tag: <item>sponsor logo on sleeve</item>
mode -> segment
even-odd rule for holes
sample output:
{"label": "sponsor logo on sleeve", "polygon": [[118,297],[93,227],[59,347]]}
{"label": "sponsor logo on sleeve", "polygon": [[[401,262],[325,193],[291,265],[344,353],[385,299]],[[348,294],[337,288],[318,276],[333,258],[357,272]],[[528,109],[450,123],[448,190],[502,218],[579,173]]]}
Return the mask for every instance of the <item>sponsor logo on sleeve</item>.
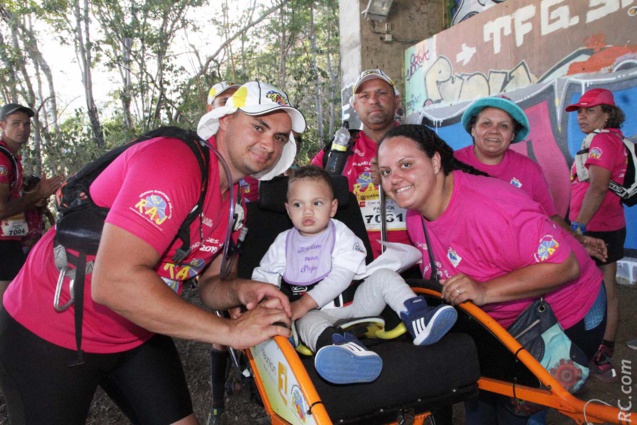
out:
{"label": "sponsor logo on sleeve", "polygon": [[172,217],[173,207],[169,197],[163,192],[151,190],[140,194],[139,200],[132,209],[138,214],[159,228],[164,222]]}
{"label": "sponsor logo on sleeve", "polygon": [[535,257],[536,262],[542,262],[547,260],[553,255],[560,245],[554,238],[552,235],[544,235],[540,240]]}

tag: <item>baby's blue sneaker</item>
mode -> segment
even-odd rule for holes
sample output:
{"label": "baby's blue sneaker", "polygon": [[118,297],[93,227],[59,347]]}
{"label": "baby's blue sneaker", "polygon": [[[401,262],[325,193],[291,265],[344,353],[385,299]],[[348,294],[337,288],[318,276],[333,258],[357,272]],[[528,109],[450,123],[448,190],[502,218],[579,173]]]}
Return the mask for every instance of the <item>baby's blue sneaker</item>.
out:
{"label": "baby's blue sneaker", "polygon": [[355,337],[352,334],[345,332],[344,335],[334,334],[332,338],[333,344],[323,347],[316,353],[315,360],[315,366],[318,373],[322,378],[329,382],[336,384],[347,384],[373,382],[381,373],[383,364],[382,359],[378,354],[369,350]]}
{"label": "baby's blue sneaker", "polygon": [[417,296],[406,301],[405,305],[407,312],[401,314],[401,318],[412,336],[414,345],[430,345],[435,343],[441,339],[453,326],[457,319],[457,311],[451,305],[442,304],[434,308],[429,307],[424,297]]}

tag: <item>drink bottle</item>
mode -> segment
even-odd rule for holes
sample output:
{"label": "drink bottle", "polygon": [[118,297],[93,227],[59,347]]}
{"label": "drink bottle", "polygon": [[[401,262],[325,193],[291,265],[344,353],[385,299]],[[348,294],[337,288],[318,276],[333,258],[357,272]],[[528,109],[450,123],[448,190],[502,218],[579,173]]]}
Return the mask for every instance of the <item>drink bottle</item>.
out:
{"label": "drink bottle", "polygon": [[325,168],[327,172],[334,175],[338,175],[342,174],[347,158],[349,154],[348,150],[350,141],[349,125],[348,121],[344,121],[342,127],[338,129],[332,142],[330,151],[327,154],[328,156]]}

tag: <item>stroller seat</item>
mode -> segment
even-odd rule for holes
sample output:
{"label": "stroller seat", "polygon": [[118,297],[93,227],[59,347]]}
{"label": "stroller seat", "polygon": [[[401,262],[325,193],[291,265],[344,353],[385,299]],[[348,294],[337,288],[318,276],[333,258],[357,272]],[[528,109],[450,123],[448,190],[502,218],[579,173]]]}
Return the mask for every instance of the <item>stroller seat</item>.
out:
{"label": "stroller seat", "polygon": [[[449,333],[437,343],[430,346],[414,346],[407,335],[393,340],[363,339],[367,347],[381,356],[383,360],[383,370],[378,379],[371,383],[342,385],[331,384],[319,377],[314,367],[313,357],[304,357],[298,364],[303,366],[332,422],[347,424],[391,423],[406,410],[417,414],[441,408],[467,399],[477,394],[480,371],[476,346],[471,337],[463,333]],[[248,203],[246,226],[249,230],[240,255],[238,268],[240,277],[250,278],[254,269],[278,234],[292,226],[284,207],[287,185],[287,177],[279,177],[267,182],[261,182],[259,189],[259,202]],[[358,203],[354,195],[349,192],[346,177],[336,175],[333,179],[335,195],[339,202],[339,207],[335,218],[346,224],[365,244],[368,254],[368,262],[372,260],[371,249]],[[298,356],[291,350],[283,350],[293,356]]]}

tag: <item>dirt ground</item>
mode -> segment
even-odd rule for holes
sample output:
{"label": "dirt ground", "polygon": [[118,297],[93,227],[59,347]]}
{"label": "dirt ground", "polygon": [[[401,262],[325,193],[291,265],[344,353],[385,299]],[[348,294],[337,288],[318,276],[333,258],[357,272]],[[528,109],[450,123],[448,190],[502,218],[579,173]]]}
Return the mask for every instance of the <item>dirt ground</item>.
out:
{"label": "dirt ground", "polygon": [[[632,411],[637,412],[637,407],[630,392],[635,393],[637,389],[637,351],[626,348],[625,341],[637,337],[637,285],[619,287],[621,319],[614,360],[622,381],[611,383],[604,383],[593,377],[588,382],[578,397],[584,400],[598,399],[613,405],[620,403],[625,406],[632,402]],[[193,400],[195,413],[201,424],[206,424],[209,409],[210,389],[208,366],[209,348],[207,344],[179,340],[178,344]],[[228,397],[224,423],[230,425],[252,425],[269,423],[263,409],[252,400],[247,389]],[[104,393],[98,392],[95,397],[87,424],[94,425],[109,425],[130,423]],[[549,414],[548,425],[564,425],[574,423],[570,419],[553,411]],[[454,407],[454,425],[464,425],[462,404]],[[0,425],[9,424],[3,399],[0,398]],[[183,295],[197,304],[196,290],[189,290]]]}

